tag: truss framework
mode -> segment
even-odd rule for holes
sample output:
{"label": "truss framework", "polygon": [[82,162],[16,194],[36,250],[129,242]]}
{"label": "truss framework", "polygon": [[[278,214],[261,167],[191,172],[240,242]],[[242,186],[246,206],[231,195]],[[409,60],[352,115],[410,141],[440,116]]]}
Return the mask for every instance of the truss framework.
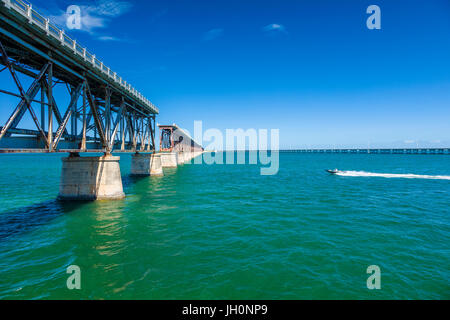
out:
{"label": "truss framework", "polygon": [[[105,92],[103,97],[98,96],[99,88],[96,88],[96,95],[92,92],[90,82],[87,77],[83,76],[77,81],[66,82],[53,76],[54,62],[48,61],[36,72],[21,64],[21,53],[9,57],[7,49],[0,40],[0,63],[5,66],[0,72],[8,72],[11,79],[17,88],[18,93],[0,89],[0,93],[6,94],[20,98],[20,102],[15,106],[6,122],[0,128],[0,152],[24,152],[28,151],[41,152],[103,152],[107,153],[116,152],[151,152],[155,150],[155,114],[146,114],[125,100],[121,93],[108,84],[103,85],[100,91]],[[55,86],[63,84],[67,89],[70,102],[65,109],[58,105],[53,93]],[[32,129],[20,128],[21,121],[27,112],[31,115],[36,128]],[[32,77],[33,81],[27,90],[23,87],[19,74]],[[37,114],[32,105],[40,104],[40,110]],[[41,99],[36,99],[39,92]],[[111,102],[113,96],[115,103]],[[10,52],[14,52],[12,47]]]}
{"label": "truss framework", "polygon": [[[1,104],[0,133],[0,153],[13,152],[153,152],[155,148],[155,119],[158,109],[128,84],[124,85],[123,81],[101,63],[99,68],[94,55],[90,60],[88,55],[80,54],[75,41],[69,42],[60,37],[49,36],[49,30],[39,25],[40,17],[28,4],[23,11],[19,0],[14,2],[2,0],[0,4],[0,72],[1,78],[0,93],[18,98],[15,105]],[[47,18],[46,25],[52,26]]]}

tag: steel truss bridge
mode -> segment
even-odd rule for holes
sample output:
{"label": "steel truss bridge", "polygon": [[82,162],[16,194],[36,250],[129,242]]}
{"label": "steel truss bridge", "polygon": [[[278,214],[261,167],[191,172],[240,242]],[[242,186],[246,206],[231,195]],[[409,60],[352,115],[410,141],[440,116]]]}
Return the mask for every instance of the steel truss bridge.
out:
{"label": "steel truss bridge", "polygon": [[[150,101],[87,50],[80,45],[47,19],[34,10],[31,5],[21,0],[0,0],[0,73],[9,73],[10,84],[1,82],[0,93],[16,97],[19,102],[14,106],[1,105],[3,114],[9,110],[10,115],[4,124],[0,124],[0,153],[27,152],[103,152],[107,154],[113,152],[151,152],[155,150],[155,117],[159,111]],[[65,103],[57,100],[55,93],[61,86],[66,93]],[[23,82],[32,82],[28,88],[24,87]],[[27,112],[32,120],[25,121]],[[18,90],[10,90],[11,85]]]}

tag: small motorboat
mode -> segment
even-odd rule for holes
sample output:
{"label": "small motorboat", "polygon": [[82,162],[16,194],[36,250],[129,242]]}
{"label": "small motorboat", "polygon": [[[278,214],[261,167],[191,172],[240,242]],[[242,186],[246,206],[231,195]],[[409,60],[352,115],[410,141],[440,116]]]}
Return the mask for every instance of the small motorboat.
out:
{"label": "small motorboat", "polygon": [[339,170],[338,169],[334,169],[332,170],[328,169],[325,171],[331,174],[335,174],[339,173]]}

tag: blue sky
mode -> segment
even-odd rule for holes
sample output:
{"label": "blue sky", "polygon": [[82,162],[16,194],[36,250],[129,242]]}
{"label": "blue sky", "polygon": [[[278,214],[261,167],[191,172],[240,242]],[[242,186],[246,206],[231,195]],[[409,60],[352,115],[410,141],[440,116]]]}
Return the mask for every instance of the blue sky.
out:
{"label": "blue sky", "polygon": [[[67,1],[37,0],[32,2],[36,8],[59,22],[68,5],[80,5],[85,23],[83,30],[70,30],[70,34],[143,93],[160,108],[159,123],[176,123],[192,131],[194,120],[203,120],[203,128],[253,128],[280,129],[280,148],[329,147],[387,147],[450,146],[450,0],[415,1],[411,0],[355,0],[265,1],[261,0],[157,1]],[[381,30],[369,30],[366,26],[366,7],[376,3],[381,9]],[[0,94],[0,103],[9,102]],[[2,107],[2,123],[6,116]]]}

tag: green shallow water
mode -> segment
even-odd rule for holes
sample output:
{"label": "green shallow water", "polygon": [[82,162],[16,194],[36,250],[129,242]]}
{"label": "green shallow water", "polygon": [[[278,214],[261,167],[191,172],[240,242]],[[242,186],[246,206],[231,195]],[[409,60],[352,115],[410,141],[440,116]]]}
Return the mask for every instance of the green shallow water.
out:
{"label": "green shallow water", "polygon": [[[401,174],[450,175],[450,158],[446,156],[319,154],[288,154],[280,153],[280,172],[274,176],[260,176],[258,165],[184,165],[176,169],[165,170],[165,176],[134,179],[129,176],[131,159],[129,155],[121,155],[121,167],[126,199],[118,201],[82,203],[61,203],[55,200],[58,193],[62,155],[1,155],[0,161],[0,299],[323,299],[450,299],[450,180],[331,176],[324,172],[325,168]],[[80,266],[82,289],[70,291],[66,287],[66,268],[73,264]],[[374,264],[381,267],[381,290],[368,290],[366,268]]]}

